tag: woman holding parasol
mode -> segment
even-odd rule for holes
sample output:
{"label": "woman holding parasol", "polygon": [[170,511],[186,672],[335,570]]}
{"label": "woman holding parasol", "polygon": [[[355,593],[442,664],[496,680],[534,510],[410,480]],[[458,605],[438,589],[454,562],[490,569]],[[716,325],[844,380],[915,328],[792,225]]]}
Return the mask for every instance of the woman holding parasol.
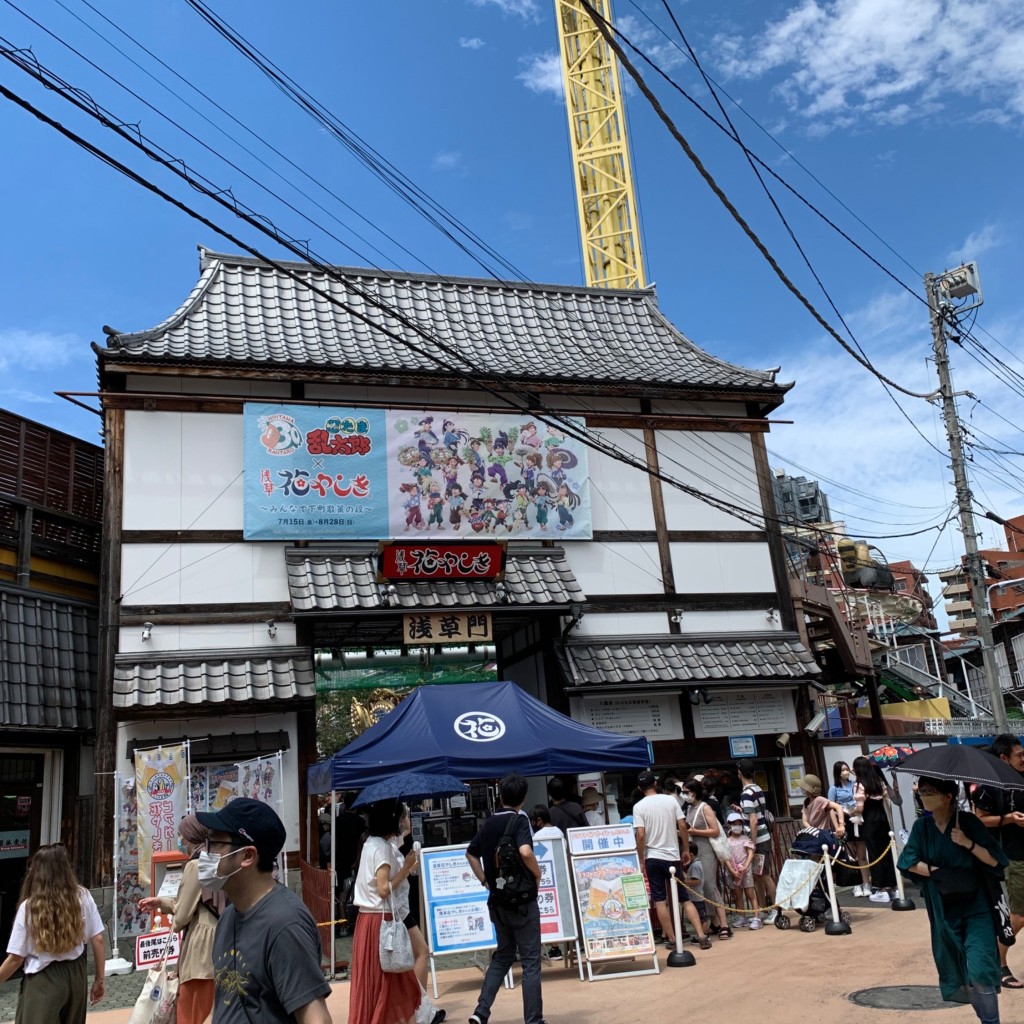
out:
{"label": "woman holding parasol", "polygon": [[[1000,984],[996,907],[1001,895],[999,884],[1007,859],[989,832],[973,814],[958,810],[959,781],[939,775],[922,774],[918,781],[918,794],[930,815],[916,820],[899,860],[899,871],[918,880],[924,897],[930,924],[932,951],[944,1000],[970,1002],[981,1024],[999,1024],[998,995]],[[916,754],[896,770],[914,771],[912,760],[923,760],[948,776],[951,763],[955,771],[956,751],[934,748]],[[971,759],[988,756],[972,751]],[[973,781],[983,781],[974,774]]]}

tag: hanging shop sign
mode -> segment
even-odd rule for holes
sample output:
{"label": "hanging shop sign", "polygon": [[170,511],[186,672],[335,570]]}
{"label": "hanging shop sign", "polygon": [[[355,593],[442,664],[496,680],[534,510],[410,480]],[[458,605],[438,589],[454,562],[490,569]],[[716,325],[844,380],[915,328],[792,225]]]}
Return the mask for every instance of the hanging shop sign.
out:
{"label": "hanging shop sign", "polygon": [[478,579],[503,580],[504,576],[506,543],[430,543],[394,542],[381,545],[378,571],[379,581],[396,580],[413,582],[427,580],[450,579],[467,580]]}
{"label": "hanging shop sign", "polygon": [[487,612],[446,612],[440,613],[405,614],[403,618],[403,637],[406,644],[428,643],[433,644],[461,644],[490,642],[493,636],[491,614]]}
{"label": "hanging shop sign", "polygon": [[[244,478],[244,535],[247,540],[304,539],[409,539],[410,534],[493,539],[591,539],[592,533],[587,447],[573,436],[520,415],[501,413],[464,414],[452,411],[415,411],[246,403],[243,418]],[[585,431],[584,421],[574,419],[572,433]]]}

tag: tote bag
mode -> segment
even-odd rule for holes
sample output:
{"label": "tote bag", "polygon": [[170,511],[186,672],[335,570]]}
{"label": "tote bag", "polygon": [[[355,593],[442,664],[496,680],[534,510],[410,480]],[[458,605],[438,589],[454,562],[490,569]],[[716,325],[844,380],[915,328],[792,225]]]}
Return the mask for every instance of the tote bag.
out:
{"label": "tote bag", "polygon": [[149,969],[145,983],[131,1014],[129,1024],[175,1024],[176,1014],[176,1003],[179,983],[176,970],[168,967],[167,958],[174,932],[170,931],[160,963]]}
{"label": "tote bag", "polygon": [[387,911],[381,923],[379,946],[379,957],[382,971],[386,973],[402,973],[413,969],[414,957],[410,936],[402,920],[396,918],[392,901],[389,897],[385,905]]}

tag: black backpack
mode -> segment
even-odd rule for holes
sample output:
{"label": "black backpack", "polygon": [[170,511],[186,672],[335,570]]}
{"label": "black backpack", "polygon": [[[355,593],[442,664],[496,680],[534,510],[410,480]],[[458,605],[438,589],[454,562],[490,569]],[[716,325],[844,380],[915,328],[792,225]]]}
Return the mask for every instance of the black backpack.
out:
{"label": "black backpack", "polygon": [[537,899],[536,879],[523,863],[515,837],[518,812],[512,814],[498,843],[495,854],[496,876],[495,888],[492,893],[495,902],[501,906],[515,909]]}

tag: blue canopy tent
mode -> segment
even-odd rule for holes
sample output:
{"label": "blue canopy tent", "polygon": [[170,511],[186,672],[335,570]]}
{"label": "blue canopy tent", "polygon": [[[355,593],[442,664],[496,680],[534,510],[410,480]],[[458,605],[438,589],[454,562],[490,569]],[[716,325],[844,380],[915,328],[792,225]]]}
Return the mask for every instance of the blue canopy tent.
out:
{"label": "blue canopy tent", "polygon": [[308,793],[315,794],[365,786],[405,771],[453,775],[463,780],[493,778],[515,771],[527,776],[582,772],[587,770],[622,771],[647,768],[651,762],[648,744],[644,737],[628,737],[587,726],[556,712],[509,681],[452,685],[422,686],[358,738],[328,759],[307,769]]}

